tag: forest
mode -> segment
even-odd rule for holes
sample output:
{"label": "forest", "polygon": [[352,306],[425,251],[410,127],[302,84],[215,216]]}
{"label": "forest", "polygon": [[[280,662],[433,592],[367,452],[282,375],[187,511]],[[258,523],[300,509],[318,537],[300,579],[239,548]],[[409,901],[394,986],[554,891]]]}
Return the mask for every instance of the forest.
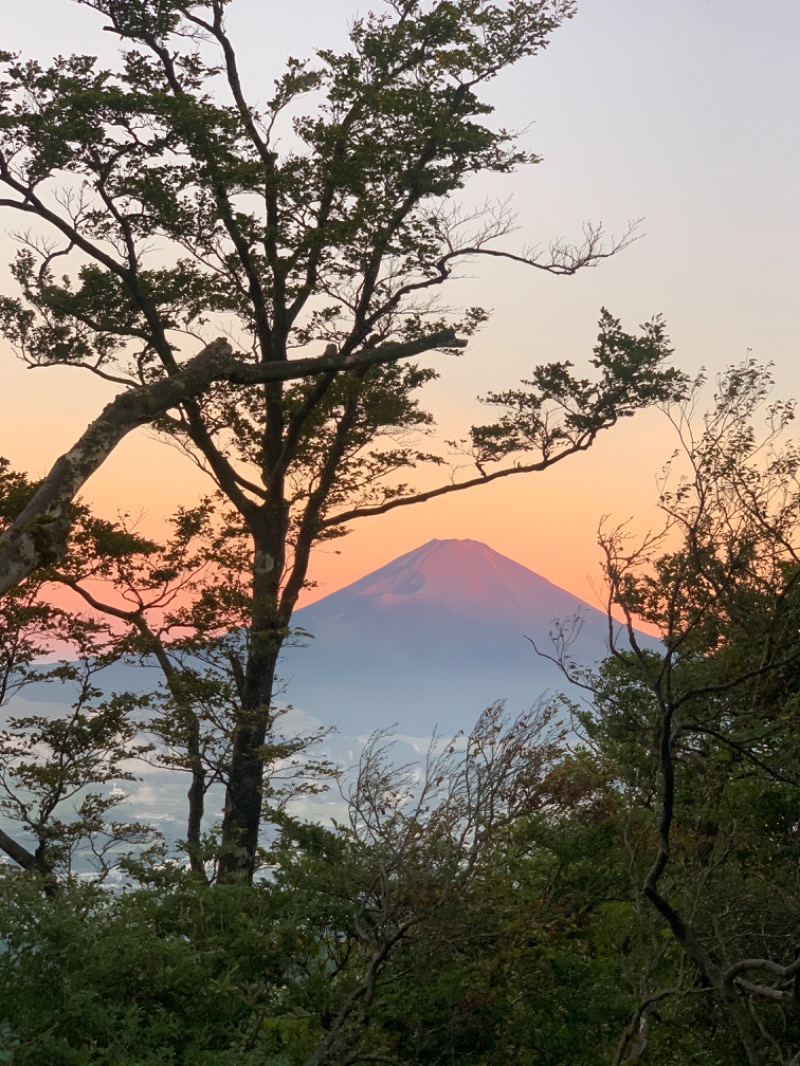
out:
{"label": "forest", "polygon": [[[0,296],[0,332],[29,367],[68,366],[114,385],[116,395],[41,479],[0,461],[0,1062],[21,1066],[314,1066],[351,1064],[513,1066],[800,1066],[799,584],[800,448],[791,438],[794,403],[774,398],[771,370],[748,358],[710,381],[679,369],[661,317],[631,333],[602,308],[596,344],[578,368],[569,360],[539,364],[514,388],[502,380],[482,401],[489,418],[454,441],[440,439],[425,391],[491,322],[483,307],[453,308],[442,295],[468,263],[571,276],[624,251],[634,232],[612,237],[585,223],[579,243],[518,248],[506,203],[467,210],[461,196],[467,180],[539,164],[513,133],[494,125],[485,87],[513,65],[538,55],[575,11],[572,0],[392,0],[350,22],[348,47],[288,61],[266,102],[249,99],[225,19],[231,0],[79,0],[120,46],[111,66],[90,55],[59,56],[49,64],[0,52],[0,213],[18,232],[12,291]],[[570,619],[545,649],[584,698],[544,697],[515,717],[498,701],[455,738],[435,736],[419,765],[396,765],[389,735],[378,729],[350,770],[320,756],[322,735],[287,732],[275,704],[283,648],[304,637],[291,623],[314,550],[345,535],[353,524],[497,481],[532,476],[583,452],[624,419],[654,408],[670,423],[675,447],[657,481],[661,525],[645,535],[606,519],[599,528],[609,620],[608,658],[595,666],[575,661]],[[208,475],[208,494],[168,517],[163,538],[144,535],[132,520],[96,515],[79,493],[126,435],[147,425]],[[186,776],[185,835],[176,848],[151,825],[125,820],[119,788],[144,763]],[[150,691],[106,692],[101,677],[110,664],[148,662],[159,674]],[[10,701],[44,682],[73,692],[65,712],[19,716]],[[294,800],[341,791],[345,815],[327,825],[299,818]]]}

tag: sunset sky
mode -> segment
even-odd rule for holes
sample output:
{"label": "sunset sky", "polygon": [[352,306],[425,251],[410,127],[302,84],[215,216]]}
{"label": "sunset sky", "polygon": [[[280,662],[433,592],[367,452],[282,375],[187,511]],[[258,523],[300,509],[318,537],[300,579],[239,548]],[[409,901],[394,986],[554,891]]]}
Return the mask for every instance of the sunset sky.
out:
{"label": "sunset sky", "polygon": [[[445,437],[457,436],[481,416],[475,395],[515,384],[536,363],[568,357],[580,366],[591,353],[599,310],[604,305],[631,331],[658,312],[665,316],[678,364],[693,373],[704,365],[712,376],[750,352],[762,362],[774,362],[778,396],[800,396],[800,335],[796,313],[800,275],[800,4],[789,0],[582,0],[577,17],[556,33],[547,52],[500,77],[490,90],[499,125],[526,130],[521,143],[544,156],[544,162],[513,177],[477,181],[463,193],[467,205],[512,196],[520,227],[506,245],[512,249],[580,234],[582,220],[602,221],[610,233],[623,231],[629,219],[642,218],[639,240],[615,259],[569,280],[488,260],[449,290],[448,301],[491,308],[493,318],[460,361],[442,359],[442,377],[429,396]],[[471,537],[485,542],[594,604],[599,580],[596,528],[602,515],[633,519],[640,530],[655,522],[656,474],[674,446],[663,418],[652,412],[614,430],[588,454],[530,478],[514,478],[490,487],[362,522],[333,551],[319,553],[311,571],[323,595],[431,538]],[[0,341],[0,454],[34,475],[43,474],[113,394],[111,387],[78,370],[26,370]],[[287,57],[342,43],[347,20],[360,10],[354,0],[295,0],[290,4],[235,0],[228,15],[252,97],[264,98]],[[203,492],[207,484],[179,454],[143,431],[132,435],[88,486],[87,496],[104,512],[144,512],[148,521]],[[98,15],[67,0],[33,0],[4,6],[1,47],[44,59],[56,52],[104,53],[114,45]],[[0,214],[0,264],[11,260],[16,220]],[[13,290],[3,266],[0,289]]]}

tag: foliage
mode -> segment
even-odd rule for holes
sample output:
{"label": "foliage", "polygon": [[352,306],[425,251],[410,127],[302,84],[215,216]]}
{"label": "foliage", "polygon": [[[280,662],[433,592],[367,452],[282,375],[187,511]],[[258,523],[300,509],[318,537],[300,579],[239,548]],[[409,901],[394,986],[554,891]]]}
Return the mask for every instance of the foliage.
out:
{"label": "foliage", "polygon": [[[34,713],[35,702],[28,712],[6,716],[0,725],[0,814],[6,823],[15,823],[21,835],[13,836],[0,829],[0,849],[23,867],[47,876],[71,874],[78,851],[81,865],[91,864],[102,878],[126,848],[150,838],[148,828],[113,818],[119,801],[110,788],[113,783],[131,777],[130,760],[145,750],[135,728],[136,715],[146,701],[129,693],[105,697],[97,684],[98,674],[121,654],[104,623],[75,615],[45,600],[47,573],[41,573],[13,590],[0,601],[0,709],[15,695],[25,695],[27,685],[62,685],[73,691],[70,706],[61,713]],[[10,470],[5,460],[0,463],[0,527],[12,521],[36,489],[24,476]],[[53,662],[54,649],[65,658]]]}
{"label": "foliage", "polygon": [[[0,882],[0,1021],[13,1036],[16,1063],[116,1064],[257,1062],[299,1064],[366,1060],[382,1046],[391,1061],[412,1053],[398,1010],[413,984],[430,981],[430,1008],[441,1012],[447,999],[463,1023],[444,1046],[471,1053],[480,1049],[466,1044],[482,1015],[476,1010],[487,963],[484,936],[513,945],[522,916],[514,907],[517,863],[511,862],[506,876],[495,852],[513,845],[520,855],[538,846],[525,830],[526,821],[552,804],[549,774],[558,752],[548,713],[537,711],[511,722],[498,706],[488,710],[469,737],[432,751],[421,786],[411,794],[407,774],[390,768],[386,751],[376,743],[366,753],[350,800],[351,824],[331,830],[289,821],[275,847],[270,877],[253,886],[209,886],[157,856],[129,867],[145,886],[120,894],[73,882],[54,898],[45,897],[38,882],[9,872]],[[495,1018],[509,1048],[518,1037],[502,1021],[505,1000],[514,993],[526,951],[507,960],[512,967],[493,988]],[[502,888],[503,909],[476,941],[474,923],[489,917],[493,892]],[[418,1048],[420,1061],[442,1061],[436,1030]],[[539,964],[554,967],[555,981],[573,978],[576,970],[553,959]],[[526,891],[547,910],[540,877]],[[541,936],[551,938],[543,920]]]}
{"label": "foliage", "polygon": [[[615,776],[630,815],[627,843],[639,871],[641,890],[681,950],[682,967],[661,990],[685,1019],[689,993],[708,1000],[708,1021],[731,1063],[795,1063],[800,1042],[796,1001],[798,957],[795,943],[800,782],[796,772],[798,743],[795,709],[799,647],[797,637],[797,535],[800,506],[797,477],[800,453],[781,437],[793,417],[793,405],[769,402],[769,371],[748,361],[719,379],[713,409],[700,420],[690,400],[673,414],[683,445],[672,461],[673,483],[665,482],[659,503],[667,518],[663,531],[632,550],[619,530],[601,534],[612,603],[625,612],[633,652],[617,651],[592,683],[599,717],[583,716],[583,723],[607,771]],[[658,1002],[657,955],[653,955],[638,1017],[642,1021]],[[631,627],[639,617],[660,628],[662,646],[647,650]],[[650,1038],[631,1029],[622,1063],[645,1053]],[[667,1037],[653,1033],[654,1046]]]}

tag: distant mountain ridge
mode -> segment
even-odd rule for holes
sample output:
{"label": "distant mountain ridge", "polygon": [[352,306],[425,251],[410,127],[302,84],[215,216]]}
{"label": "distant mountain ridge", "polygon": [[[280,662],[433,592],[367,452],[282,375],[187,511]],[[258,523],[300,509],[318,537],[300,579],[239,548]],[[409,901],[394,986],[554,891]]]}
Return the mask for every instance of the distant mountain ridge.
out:
{"label": "distant mountain ridge", "polygon": [[588,667],[607,655],[607,619],[605,614],[527,568],[476,540],[433,540],[295,613],[294,623],[315,637],[307,648],[288,650],[281,670],[287,679],[287,700],[348,733],[380,728],[396,722],[403,732],[415,733],[435,721],[444,729],[468,727],[485,705],[501,698],[527,707],[545,690],[565,688],[567,682],[553,663],[537,656],[528,637],[542,650],[552,651],[551,630],[561,620],[581,619],[581,631],[571,651],[577,660]]}

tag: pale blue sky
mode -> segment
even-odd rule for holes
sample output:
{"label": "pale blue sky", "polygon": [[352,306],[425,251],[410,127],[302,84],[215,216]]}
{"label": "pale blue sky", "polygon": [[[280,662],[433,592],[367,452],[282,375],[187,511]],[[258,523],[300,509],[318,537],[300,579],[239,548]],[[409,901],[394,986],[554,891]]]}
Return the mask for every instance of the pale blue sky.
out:
{"label": "pale blue sky", "polygon": [[[616,259],[573,279],[558,279],[494,263],[479,264],[449,297],[494,308],[494,317],[469,356],[450,369],[435,393],[449,434],[466,422],[476,392],[513,383],[535,363],[551,357],[582,359],[592,347],[598,310],[604,304],[630,328],[659,311],[666,316],[679,364],[693,370],[704,364],[714,373],[751,350],[762,361],[774,361],[781,395],[800,395],[800,333],[796,321],[800,277],[800,5],[794,0],[582,0],[577,17],[554,35],[548,52],[498,79],[491,89],[500,125],[529,129],[524,143],[545,156],[541,167],[467,188],[467,202],[512,195],[521,229],[510,241],[522,245],[579,233],[582,219],[602,220],[611,232],[623,230],[628,219],[642,217],[642,239]],[[587,596],[597,518],[609,511],[624,517],[653,495],[654,475],[670,444],[650,415],[621,430],[586,458],[523,484],[499,486],[470,501],[451,501],[366,524],[344,543],[336,572],[326,567],[328,590],[432,536],[474,536],[579,593]],[[230,11],[231,34],[239,40],[247,79],[255,95],[264,96],[284,57],[341,42],[347,19],[359,10],[347,0],[293,0],[292,4],[236,0]],[[98,16],[65,0],[4,4],[1,46],[44,58],[56,51],[96,52],[113,45]],[[21,373],[5,355],[0,366],[0,452],[38,473],[55,455],[32,435],[45,372]],[[64,448],[106,394],[85,380],[62,379],[45,411]],[[125,506],[121,460],[99,475],[96,492]],[[143,464],[155,461],[156,445],[140,439],[125,446],[124,463],[141,454]],[[144,506],[145,486],[126,474],[136,507]],[[8,260],[8,245],[0,236],[0,261]]]}

